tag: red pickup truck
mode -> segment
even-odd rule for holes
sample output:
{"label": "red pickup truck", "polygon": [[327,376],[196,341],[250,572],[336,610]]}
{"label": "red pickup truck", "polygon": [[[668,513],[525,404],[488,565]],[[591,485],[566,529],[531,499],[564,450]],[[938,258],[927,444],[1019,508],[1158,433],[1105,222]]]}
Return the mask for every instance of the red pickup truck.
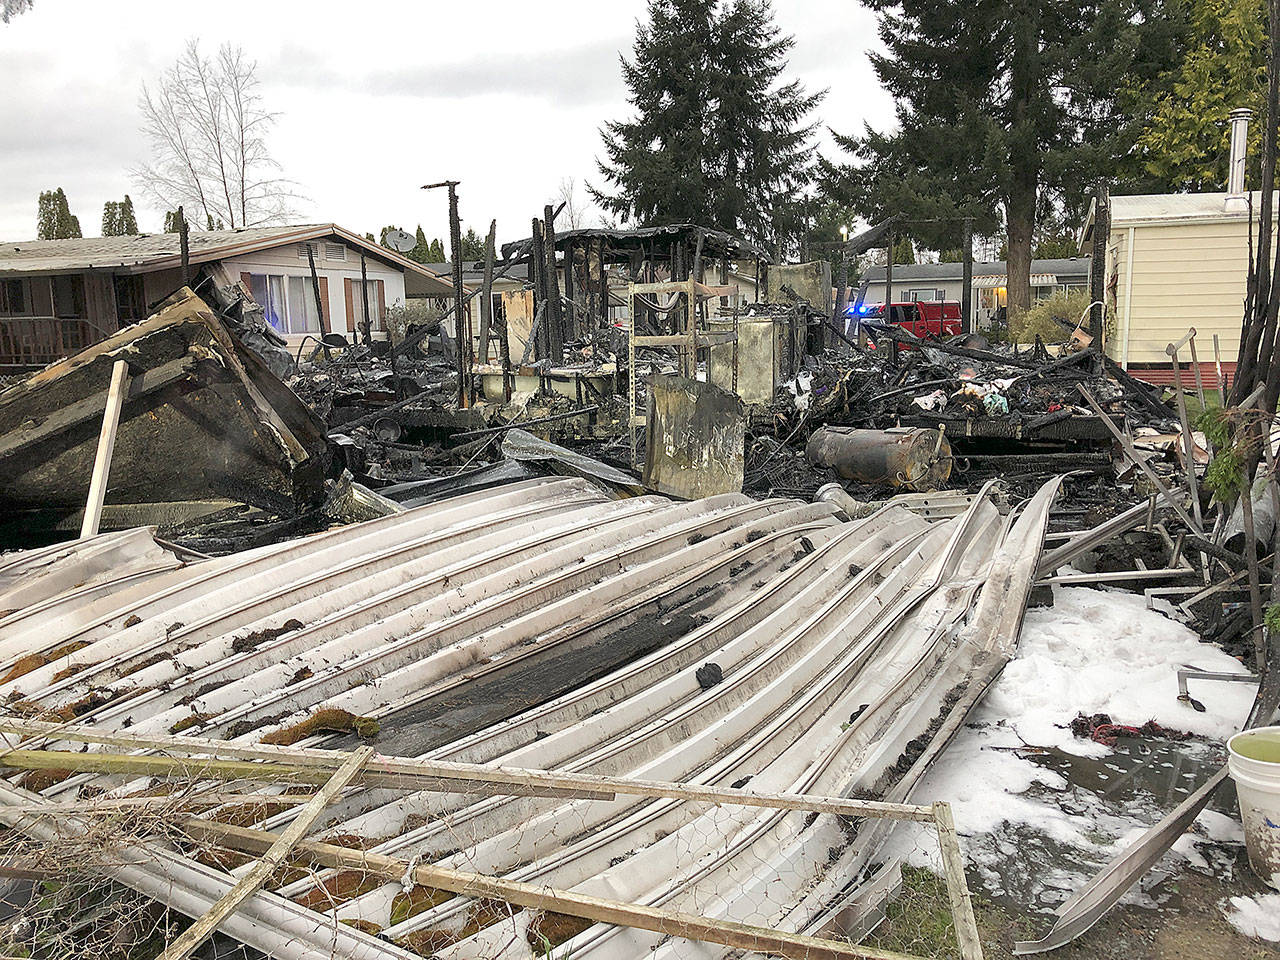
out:
{"label": "red pickup truck", "polygon": [[962,333],[961,304],[957,301],[913,301],[887,304],[862,305],[854,318],[871,320],[878,323],[893,323],[919,338],[948,336]]}

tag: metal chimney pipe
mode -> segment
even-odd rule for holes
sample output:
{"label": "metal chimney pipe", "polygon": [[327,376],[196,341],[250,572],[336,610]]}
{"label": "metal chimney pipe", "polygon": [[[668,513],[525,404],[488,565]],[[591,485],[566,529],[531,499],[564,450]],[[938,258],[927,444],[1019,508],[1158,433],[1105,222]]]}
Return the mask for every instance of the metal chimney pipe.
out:
{"label": "metal chimney pipe", "polygon": [[1228,210],[1245,209],[1245,174],[1247,158],[1247,141],[1249,122],[1253,111],[1248,108],[1237,108],[1230,113],[1230,147],[1226,205]]}

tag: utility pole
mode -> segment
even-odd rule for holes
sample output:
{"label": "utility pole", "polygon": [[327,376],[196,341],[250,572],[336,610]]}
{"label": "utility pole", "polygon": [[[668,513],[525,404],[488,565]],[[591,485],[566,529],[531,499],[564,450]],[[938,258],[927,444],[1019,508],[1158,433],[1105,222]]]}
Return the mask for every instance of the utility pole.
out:
{"label": "utility pole", "polygon": [[457,357],[458,391],[457,399],[460,408],[467,408],[469,400],[474,403],[474,392],[471,380],[471,355],[472,345],[469,329],[464,329],[463,315],[464,305],[462,277],[462,257],[460,224],[456,186],[461,182],[451,180],[422,186],[426,190],[444,187],[448,188],[451,251],[453,282],[455,297],[454,319],[456,334],[455,341]]}
{"label": "utility pole", "polygon": [[973,315],[973,294],[972,290],[973,268],[972,234],[973,224],[973,218],[965,218],[963,222],[962,255],[962,300],[961,304],[962,324],[961,329],[966,335],[974,332],[972,323]]}

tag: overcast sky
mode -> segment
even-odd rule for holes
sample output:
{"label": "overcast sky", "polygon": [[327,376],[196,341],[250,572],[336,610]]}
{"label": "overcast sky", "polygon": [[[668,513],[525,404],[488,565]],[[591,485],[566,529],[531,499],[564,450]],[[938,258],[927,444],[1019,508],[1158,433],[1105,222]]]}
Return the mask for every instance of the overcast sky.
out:
{"label": "overcast sky", "polygon": [[[444,237],[448,231],[444,191],[422,192],[422,183],[458,178],[462,219],[480,232],[496,216],[500,241],[527,234],[529,222],[556,193],[563,177],[595,182],[601,123],[627,114],[617,59],[619,51],[629,51],[645,0],[438,0],[430,1],[222,0],[213,5],[170,0],[36,0],[33,8],[0,28],[0,240],[34,238],[38,193],[63,186],[87,236],[99,234],[103,202],[132,193],[143,232],[160,230],[164,211],[142,203],[129,171],[149,156],[137,105],[141,85],[158,77],[189,38],[196,37],[209,54],[226,40],[240,45],[258,65],[264,103],[280,116],[270,141],[274,155],[306,196],[298,222],[332,221],[362,233],[390,223]],[[876,42],[873,16],[852,0],[775,0],[776,20],[797,39],[789,70],[811,89],[830,89],[816,119],[842,132],[890,123],[893,105],[879,87],[864,54]]]}

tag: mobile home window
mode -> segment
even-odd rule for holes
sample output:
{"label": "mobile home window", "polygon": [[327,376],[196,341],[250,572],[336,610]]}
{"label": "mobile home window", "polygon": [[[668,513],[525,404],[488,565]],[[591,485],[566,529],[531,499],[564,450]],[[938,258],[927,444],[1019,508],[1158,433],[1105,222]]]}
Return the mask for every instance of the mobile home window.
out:
{"label": "mobile home window", "polygon": [[281,332],[288,332],[287,328],[284,275],[249,274],[250,291],[254,299],[263,309],[267,320],[273,328]]}
{"label": "mobile home window", "polygon": [[85,302],[84,285],[82,277],[74,275],[53,276],[51,283],[54,313],[56,317],[64,319],[81,319],[85,317]]}
{"label": "mobile home window", "polygon": [[31,305],[31,299],[29,295],[29,281],[24,279],[7,279],[0,282],[0,314],[12,316],[30,315]]}
{"label": "mobile home window", "polygon": [[[383,330],[383,318],[379,308],[378,281],[370,279],[367,284],[368,300],[368,313],[371,329]],[[358,280],[352,280],[352,297],[353,323],[357,328],[364,323],[364,308],[361,291],[362,282]]]}
{"label": "mobile home window", "polygon": [[316,309],[315,290],[310,277],[288,277],[287,318],[287,332],[296,334],[307,333],[318,333],[321,328],[320,319]]}
{"label": "mobile home window", "polygon": [[113,281],[118,319],[122,323],[138,322],[145,319],[147,314],[143,280],[142,275],[118,275],[113,277]]}

